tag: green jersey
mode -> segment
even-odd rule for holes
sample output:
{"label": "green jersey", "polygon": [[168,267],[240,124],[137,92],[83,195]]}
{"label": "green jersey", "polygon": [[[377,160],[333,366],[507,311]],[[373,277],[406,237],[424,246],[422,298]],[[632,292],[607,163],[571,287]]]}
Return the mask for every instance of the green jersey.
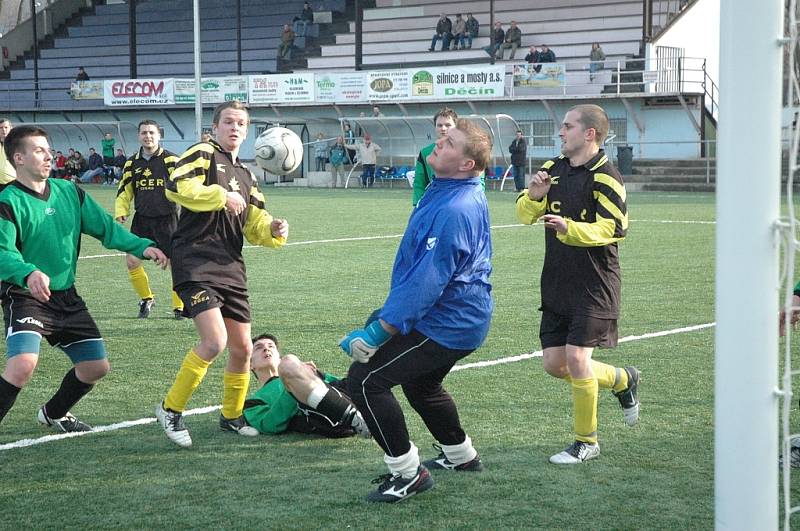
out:
{"label": "green jersey", "polygon": [[[286,389],[280,378],[276,376],[269,380],[250,398],[246,402],[243,414],[248,423],[263,434],[278,434],[286,431],[293,417],[303,415],[294,396]],[[335,377],[325,374],[323,380],[327,383],[338,381]]]}
{"label": "green jersey", "polygon": [[137,237],[115,222],[111,216],[85,192],[70,181],[62,180],[46,180],[44,193],[40,194],[26,187],[18,181],[13,181],[0,192],[0,280],[25,288],[27,276],[37,269],[50,277],[50,290],[64,290],[73,286],[80,247],[81,234],[87,234],[99,240],[105,248],[122,251],[142,258],[146,248],[156,245],[150,240]]}
{"label": "green jersey", "polygon": [[113,158],[114,156],[115,139],[111,138],[112,139],[105,139],[105,138],[101,140],[102,152],[104,158]]}

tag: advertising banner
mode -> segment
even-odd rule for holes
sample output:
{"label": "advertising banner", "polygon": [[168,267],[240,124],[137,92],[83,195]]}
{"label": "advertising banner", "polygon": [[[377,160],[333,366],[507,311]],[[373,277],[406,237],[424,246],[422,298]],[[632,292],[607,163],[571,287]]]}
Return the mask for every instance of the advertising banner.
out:
{"label": "advertising banner", "polygon": [[384,101],[407,100],[410,98],[410,70],[391,70],[389,71],[371,71],[366,73],[367,85],[367,95],[369,100],[376,101]]}
{"label": "advertising banner", "polygon": [[[247,76],[235,76],[233,77],[203,78],[201,82],[201,97],[203,103],[214,104],[222,103],[228,101],[238,100],[244,102],[248,102],[248,81]],[[195,79],[174,79],[175,104],[194,104],[195,100]]]}
{"label": "advertising banner", "polygon": [[355,103],[368,101],[366,77],[364,73],[337,73],[325,74],[315,73],[315,80],[316,88],[315,97],[315,101],[320,102],[343,103]]}
{"label": "advertising banner", "polygon": [[70,90],[69,92],[72,99],[77,100],[100,99],[104,99],[104,85],[103,81],[77,81],[71,83]]}
{"label": "advertising banner", "polygon": [[255,76],[249,76],[249,101],[254,104],[265,103],[274,103],[278,104],[304,102],[313,102],[315,95],[314,73],[298,73],[296,74],[286,74]]}
{"label": "advertising banner", "polygon": [[148,105],[169,105],[174,104],[174,85],[172,79],[135,79],[133,80],[104,80],[103,84],[104,92],[104,102],[105,106]]}
{"label": "advertising banner", "polygon": [[504,89],[503,77],[504,73],[504,66],[470,67],[455,66],[447,68],[428,68],[411,71],[411,95],[414,100],[424,98],[449,99],[471,99],[492,98],[502,96]]}
{"label": "advertising banner", "polygon": [[522,64],[514,65],[513,70],[513,81],[514,87],[531,88],[555,88],[565,86],[565,74],[566,68],[564,64],[552,63],[539,63],[537,64]]}

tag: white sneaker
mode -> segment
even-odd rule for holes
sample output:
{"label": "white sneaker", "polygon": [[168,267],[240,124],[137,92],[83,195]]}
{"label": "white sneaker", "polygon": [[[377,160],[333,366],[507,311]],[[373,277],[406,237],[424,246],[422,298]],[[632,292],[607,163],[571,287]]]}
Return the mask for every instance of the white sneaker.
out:
{"label": "white sneaker", "polygon": [[600,453],[599,444],[595,443],[594,444],[576,440],[571,445],[561,452],[550,457],[549,462],[555,464],[578,464],[593,458],[598,457]]}
{"label": "white sneaker", "polygon": [[162,402],[155,409],[156,416],[167,436],[172,442],[181,447],[190,447],[192,443],[188,430],[185,426],[182,414],[177,412],[167,411],[164,407]]}

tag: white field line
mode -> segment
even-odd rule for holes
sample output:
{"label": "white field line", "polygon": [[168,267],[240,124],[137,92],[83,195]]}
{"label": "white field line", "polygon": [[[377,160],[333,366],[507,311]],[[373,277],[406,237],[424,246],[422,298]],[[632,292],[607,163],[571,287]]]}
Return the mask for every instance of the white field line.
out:
{"label": "white field line", "polygon": [[[398,239],[402,237],[402,234],[395,234],[391,235],[384,235],[360,237],[349,237],[330,239],[301,241],[295,242],[288,242],[285,246],[294,246],[318,244],[348,242],[388,239]],[[649,223],[672,224],[715,224],[715,221],[687,220],[631,220],[631,223]],[[79,259],[92,259],[125,256],[125,253],[111,253],[104,254],[80,256]],[[490,227],[494,230],[527,226],[523,224],[507,224],[505,225],[497,225]],[[245,249],[260,247],[252,245],[244,245]]]}
{"label": "white field line", "polygon": [[[64,439],[98,433],[118,430],[136,426],[154,423],[156,419],[151,417],[129,421],[125,421],[103,426],[95,426],[91,432],[78,432],[49,435],[33,439],[25,439],[0,445],[0,451],[26,447]],[[534,352],[492,360],[458,365],[454,367],[451,372],[475,368],[479,368],[525,360],[542,356],[541,350]],[[636,336],[627,336],[620,339],[620,343],[642,340],[695,331],[713,327],[715,323],[708,323],[652,333],[648,333]],[[198,415],[218,410],[222,407],[219,405],[187,410],[184,415]]]}

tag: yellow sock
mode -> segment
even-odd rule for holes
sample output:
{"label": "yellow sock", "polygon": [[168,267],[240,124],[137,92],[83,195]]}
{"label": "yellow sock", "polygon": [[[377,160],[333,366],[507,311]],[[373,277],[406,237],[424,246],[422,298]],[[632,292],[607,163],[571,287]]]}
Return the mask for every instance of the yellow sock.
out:
{"label": "yellow sock", "polygon": [[222,416],[228,419],[236,419],[242,415],[245,400],[249,385],[250,373],[232,373],[224,370],[223,381],[224,387],[222,405]]}
{"label": "yellow sock", "polygon": [[576,379],[572,378],[574,428],[577,440],[589,443],[597,443],[597,415],[598,383],[596,378]]}
{"label": "yellow sock", "polygon": [[621,368],[617,368],[607,364],[593,360],[591,360],[591,366],[593,373],[597,380],[600,388],[611,389],[618,392],[626,389],[628,384],[627,372]]}
{"label": "yellow sock", "polygon": [[173,289],[172,294],[172,306],[174,310],[183,310],[184,306],[183,302],[182,301],[175,291]]}
{"label": "yellow sock", "polygon": [[193,349],[190,349],[187,354],[164,401],[164,406],[168,409],[178,412],[183,412],[190,398],[203,379],[211,362],[208,362],[199,357]]}
{"label": "yellow sock", "polygon": [[150,288],[148,276],[144,269],[143,264],[138,267],[128,271],[129,277],[134,289],[140,298],[141,299],[153,299],[153,294]]}

